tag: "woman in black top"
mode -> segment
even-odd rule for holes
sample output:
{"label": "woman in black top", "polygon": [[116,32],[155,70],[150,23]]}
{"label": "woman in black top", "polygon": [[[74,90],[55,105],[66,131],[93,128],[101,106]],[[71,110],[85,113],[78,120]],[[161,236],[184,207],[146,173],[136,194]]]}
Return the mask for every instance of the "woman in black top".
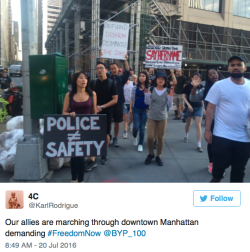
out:
{"label": "woman in black top", "polygon": [[190,128],[192,123],[193,117],[195,118],[196,135],[197,139],[197,149],[199,152],[203,152],[203,150],[201,146],[201,135],[202,137],[201,124],[202,120],[204,111],[204,103],[202,100],[197,102],[194,102],[190,101],[189,97],[193,88],[193,82],[198,84],[196,89],[201,89],[204,87],[200,84],[201,82],[201,77],[199,73],[194,73],[192,78],[192,82],[186,85],[183,90],[183,93],[182,97],[184,101],[188,108],[188,109],[185,114],[187,118],[187,122],[185,128],[185,133],[184,142],[188,143],[188,136]]}

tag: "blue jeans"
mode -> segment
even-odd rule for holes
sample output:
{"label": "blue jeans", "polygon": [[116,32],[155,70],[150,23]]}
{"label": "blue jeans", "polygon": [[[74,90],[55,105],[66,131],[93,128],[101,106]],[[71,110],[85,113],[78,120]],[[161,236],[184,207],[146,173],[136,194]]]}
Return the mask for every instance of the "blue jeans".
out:
{"label": "blue jeans", "polygon": [[145,127],[147,120],[147,116],[146,109],[139,109],[135,107],[133,109],[133,137],[136,138],[137,136],[138,131],[140,128],[139,141],[139,145],[143,145],[145,132]]}

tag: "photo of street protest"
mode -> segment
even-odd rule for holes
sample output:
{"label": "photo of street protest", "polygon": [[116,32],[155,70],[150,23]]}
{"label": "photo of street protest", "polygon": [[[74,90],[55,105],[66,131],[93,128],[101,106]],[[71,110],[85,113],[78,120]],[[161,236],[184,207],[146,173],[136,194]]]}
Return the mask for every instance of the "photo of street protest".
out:
{"label": "photo of street protest", "polygon": [[[246,0],[212,0],[160,0],[115,0],[52,0],[1,0],[0,5],[0,183],[17,183],[28,182],[51,183],[244,183],[250,182],[250,62],[250,2]],[[23,206],[19,194],[9,191],[8,208],[19,209]]]}

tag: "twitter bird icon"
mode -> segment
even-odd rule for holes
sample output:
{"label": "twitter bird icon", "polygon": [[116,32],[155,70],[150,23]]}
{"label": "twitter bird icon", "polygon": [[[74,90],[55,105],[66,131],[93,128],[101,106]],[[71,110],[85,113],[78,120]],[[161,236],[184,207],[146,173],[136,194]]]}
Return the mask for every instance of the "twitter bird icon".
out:
{"label": "twitter bird icon", "polygon": [[207,195],[203,196],[204,197],[200,196],[200,200],[202,200],[199,202],[205,202],[207,199]]}

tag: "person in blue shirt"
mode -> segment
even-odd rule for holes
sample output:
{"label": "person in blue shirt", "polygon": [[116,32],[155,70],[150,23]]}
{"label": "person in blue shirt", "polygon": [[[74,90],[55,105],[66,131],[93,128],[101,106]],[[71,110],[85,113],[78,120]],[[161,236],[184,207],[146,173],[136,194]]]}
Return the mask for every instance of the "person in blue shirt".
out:
{"label": "person in blue shirt", "polygon": [[[149,84],[149,78],[147,72],[143,71],[139,73],[139,78],[137,86],[134,86],[132,90],[131,98],[130,103],[130,116],[131,116],[133,112],[133,135],[134,139],[133,142],[134,146],[138,146],[138,151],[141,152],[143,151],[143,146],[145,131],[145,127],[147,120],[147,114],[148,106],[145,102],[145,97],[144,93],[147,92]],[[139,130],[140,130],[139,139],[139,143],[138,145],[137,135]]]}

